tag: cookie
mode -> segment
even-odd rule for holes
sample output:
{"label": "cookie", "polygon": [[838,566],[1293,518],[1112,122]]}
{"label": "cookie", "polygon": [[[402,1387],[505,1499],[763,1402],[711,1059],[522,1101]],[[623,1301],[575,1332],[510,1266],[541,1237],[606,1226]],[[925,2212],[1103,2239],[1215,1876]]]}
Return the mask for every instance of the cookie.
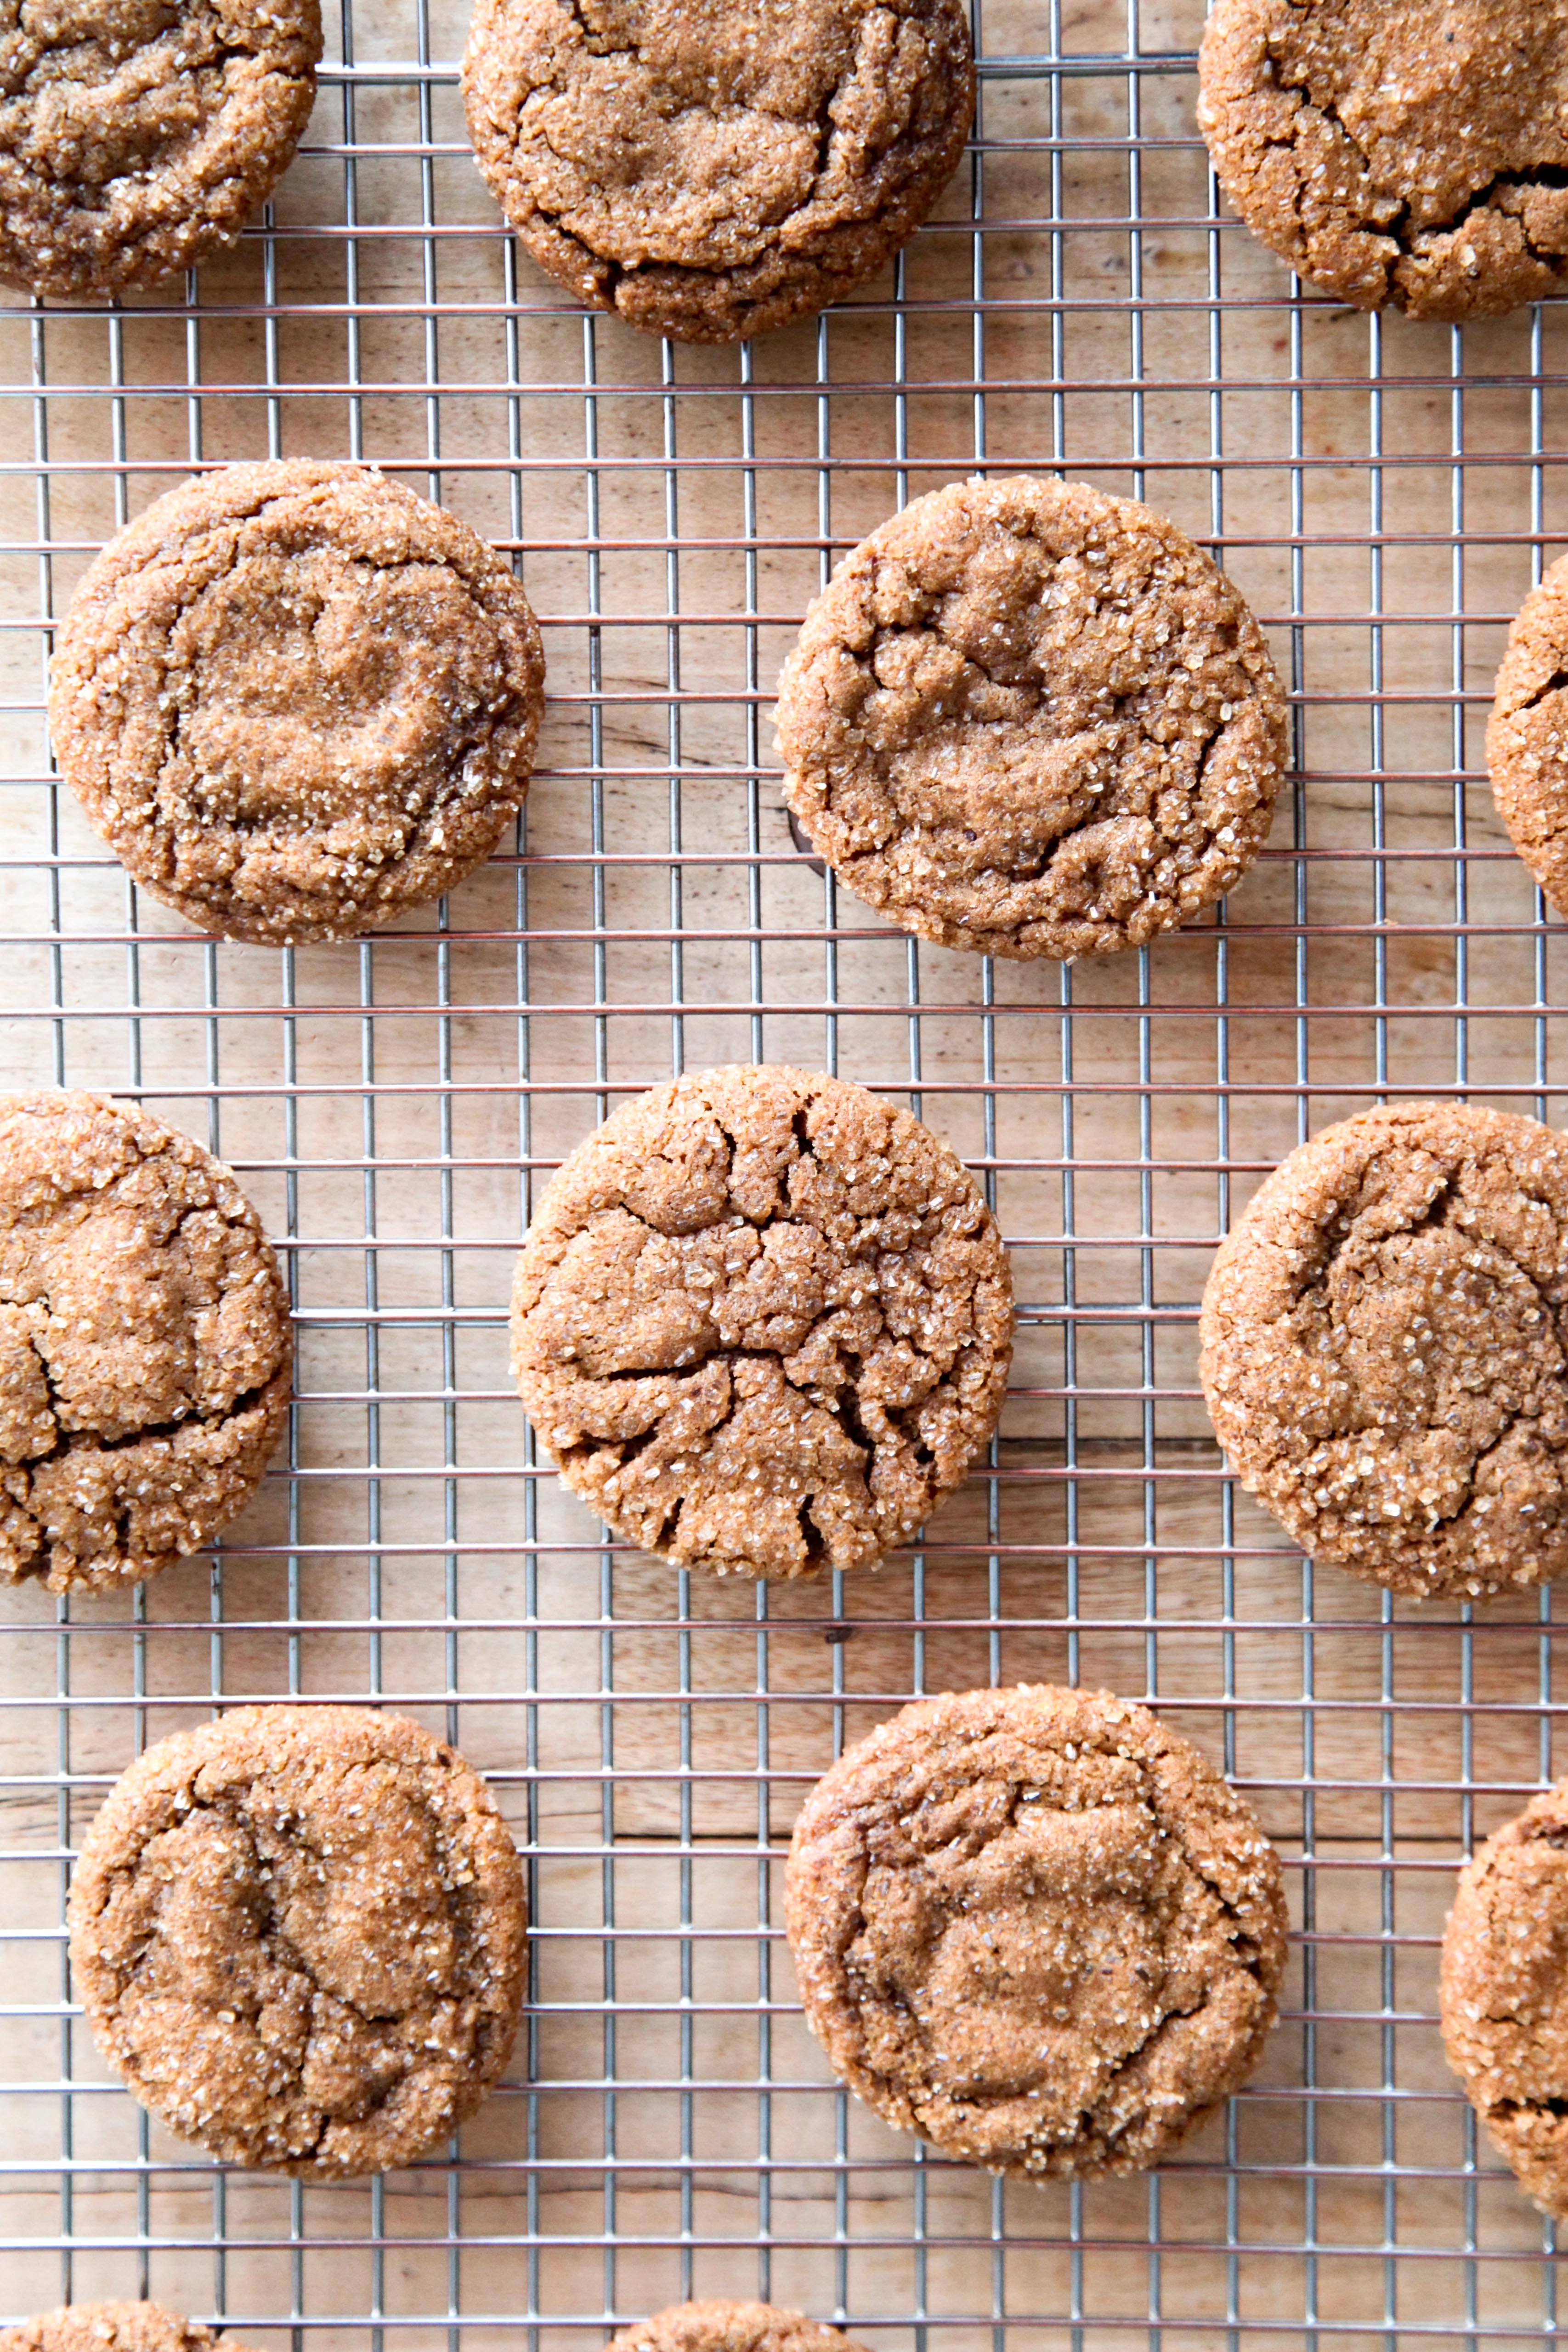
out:
{"label": "cookie", "polygon": [[1080,957],[1139,946],[1212,904],[1238,881],[1264,843],[1288,752],[1283,697],[1261,635],[1237,591],[1182,531],[1145,507],[1080,485],[1021,478],[953,485],[915,500],[862,541],[813,604],[780,680],[778,721],[789,808],[849,889],[905,930],[943,944],[1009,958]]}
{"label": "cookie", "polygon": [[499,555],[455,518],[361,467],[296,460],[231,467],[161,498],[91,563],[71,604],[52,672],[48,715],[60,766],[92,824],[141,886],[203,929],[237,940],[278,943],[352,937],[438,898],[491,854],[525,800],[542,704],[543,662],[537,625],[521,587]]}
{"label": "cookie", "polygon": [[1202,1300],[1200,1377],[1216,1432],[1242,1480],[1310,1555],[1407,1594],[1469,1596],[1549,1581],[1568,1570],[1568,1145],[1531,1118],[1458,1105],[1417,1103],[1369,1111],[1326,1129],[1293,1152],[1265,1181],[1218,1253]]}
{"label": "cookie", "polygon": [[1526,600],[1511,628],[1487,731],[1487,756],[1497,809],[1517,851],[1556,910],[1568,913],[1568,705],[1563,691],[1568,685],[1568,558],[1554,563]]}
{"label": "cookie", "polygon": [[0,1582],[36,1580],[56,1591],[120,1587],[151,1576],[208,1540],[252,1494],[286,1428],[291,1391],[291,1332],[288,1294],[257,1215],[227,1167],[147,1111],[90,1093],[65,1092],[0,1097]]}
{"label": "cookie", "polygon": [[1222,187],[1249,229],[1293,269],[1360,310],[1393,304],[1419,319],[1452,320],[1495,315],[1562,289],[1568,256],[1568,0],[1214,0],[1199,55],[1199,121]]}
{"label": "cookie", "polygon": [[643,330],[699,342],[726,342],[774,329],[837,300],[880,268],[924,220],[958,163],[974,112],[976,71],[963,0],[477,0],[462,74],[469,131],[479,164],[507,222],[534,259],[573,295]]}
{"label": "cookie", "polygon": [[1008,1260],[993,1218],[962,1163],[918,1121],[853,1084],[787,1067],[719,1068],[660,1087],[622,1106],[565,1163],[539,1202],[517,1267],[512,1318],[512,1368],[534,1427],[567,1484],[622,1537],[680,1565],[776,1580],[872,1564],[915,1531],[988,1443],[1003,1404],[1014,1324]]}
{"label": "cookie", "polygon": [[1568,2219],[1568,1780],[1543,1792],[1486,1843],[1463,1869],[1443,1939],[1439,2012],[1446,2053],[1497,2149],[1542,2210]]}
{"label": "cookie", "polygon": [[688,2303],[663,2310],[634,2327],[624,2330],[613,2339],[607,2352],[865,2352],[863,2347],[834,2327],[815,2323],[800,2313],[763,2304],[716,2300]]}
{"label": "cookie", "polygon": [[[210,2327],[148,2302],[128,2303],[75,2303],[35,2316],[11,2328],[0,2328],[0,2352],[214,2352],[220,2339]],[[233,2337],[224,2336],[225,2352],[245,2352]]]}
{"label": "cookie", "polygon": [[481,2103],[507,2063],[524,1993],[527,1917],[522,1866],[486,1787],[457,1753],[407,1718],[350,1706],[246,1706],[153,1746],[119,1779],[89,1832],[71,1882],[68,1913],[73,1979],[101,2053],[137,2098],[176,2133],[225,2162],[321,2179],[379,2173],[410,2163],[445,2139]]}
{"label": "cookie", "polygon": [[1016,2177],[1091,2177],[1152,2167],[1251,2073],[1274,2018],[1287,1933],[1279,1861],[1248,1806],[1194,1748],[1140,1706],[1108,1694],[1022,1685],[917,1700],[846,1752],[809,1795],[794,1832],[786,1876],[786,1922],[806,2019],[837,2074],[890,2124],[916,2132],[946,2153]]}
{"label": "cookie", "polygon": [[247,217],[267,199],[288,163],[311,111],[322,38],[319,0],[179,0],[178,5],[147,7],[141,0],[96,0],[86,9],[20,6],[14,0],[5,13],[0,109],[0,281],[37,294],[89,297],[155,282],[185,270],[237,236]]}

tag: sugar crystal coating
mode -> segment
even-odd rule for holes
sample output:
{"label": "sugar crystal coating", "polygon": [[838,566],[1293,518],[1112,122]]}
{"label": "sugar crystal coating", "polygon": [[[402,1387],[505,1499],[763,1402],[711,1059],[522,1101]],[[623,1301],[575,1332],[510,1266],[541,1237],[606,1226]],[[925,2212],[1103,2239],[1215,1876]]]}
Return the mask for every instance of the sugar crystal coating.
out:
{"label": "sugar crystal coating", "polygon": [[843,2080],[893,2125],[916,2131],[947,2153],[1023,2179],[1124,2172],[1153,2165],[1252,2071],[1272,2021],[1284,1958],[1285,1916],[1278,1859],[1250,1810],[1194,1748],[1139,1705],[1104,1694],[1020,1685],[915,1701],[846,1752],[809,1795],[794,1832],[786,1880],[786,1921],[806,2019]]}
{"label": "sugar crystal coating", "polygon": [[519,1857],[486,1786],[457,1753],[407,1718],[349,1706],[247,1706],[158,1743],[120,1776],[89,1832],[70,1887],[69,1917],[72,1976],[100,2049],[136,2096],[178,2134],[228,2162],[320,2179],[378,2173],[412,2161],[451,2134],[493,2087],[510,2053],[524,1991],[527,1913]]}
{"label": "sugar crystal coating", "polygon": [[1200,50],[1200,121],[1221,184],[1249,229],[1293,268],[1361,310],[1393,303],[1416,318],[1449,320],[1496,314],[1558,291],[1568,270],[1568,8],[1563,0],[1215,0]]}
{"label": "sugar crystal coating", "polygon": [[578,297],[644,330],[697,341],[727,341],[769,330],[835,300],[880,267],[924,219],[957,164],[973,114],[975,80],[967,13],[958,0],[477,0],[463,71],[467,119],[477,160],[507,220],[536,261]]}
{"label": "sugar crystal coating", "polygon": [[1149,509],[1077,484],[1020,478],[956,485],[913,501],[846,557],[812,606],[779,682],[779,727],[788,803],[817,850],[857,896],[907,930],[947,945],[1012,958],[1093,956],[1143,944],[1212,904],[1239,880],[1265,840],[1286,759],[1284,702],[1264,641],[1237,590],[1181,530]]}
{"label": "sugar crystal coating", "polygon": [[716,1069],[663,1087],[623,1106],[565,1163],[538,1207],[518,1261],[513,1304],[513,1366],[526,1406],[565,1481],[626,1538],[684,1565],[777,1579],[875,1563],[957,1485],[994,1430],[1005,1394],[1014,1321],[1006,1255],[993,1219],[964,1165],[919,1122],[851,1083],[778,1066]]}
{"label": "sugar crystal coating", "polygon": [[1447,2053],[1494,2144],[1538,2204],[1560,2219],[1568,2218],[1568,1786],[1565,1780],[1540,1795],[1486,1843],[1463,1870],[1443,1942],[1440,2018]]}
{"label": "sugar crystal coating", "polygon": [[1292,1153],[1263,1184],[1218,1251],[1203,1298],[1201,1375],[1214,1427],[1241,1477],[1310,1555],[1407,1593],[1472,1595],[1552,1580],[1568,1570],[1568,1145],[1534,1119],[1458,1105],[1415,1103],[1370,1111],[1325,1129]]}
{"label": "sugar crystal coating", "polygon": [[140,1108],[79,1091],[0,1097],[0,1580],[40,1580],[56,1591],[120,1586],[150,1576],[202,1545],[233,1516],[258,1483],[287,1422],[292,1355],[287,1291],[257,1216],[228,1169],[191,1140]]}

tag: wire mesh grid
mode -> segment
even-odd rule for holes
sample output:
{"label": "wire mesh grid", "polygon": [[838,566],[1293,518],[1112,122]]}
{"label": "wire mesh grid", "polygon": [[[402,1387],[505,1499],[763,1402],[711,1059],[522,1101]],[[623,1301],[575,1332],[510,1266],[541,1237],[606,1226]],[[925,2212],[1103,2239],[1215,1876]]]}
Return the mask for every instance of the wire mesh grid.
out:
{"label": "wire mesh grid", "polygon": [[[287,1459],[220,1546],[124,1600],[0,1599],[1,2310],[142,2292],[268,2342],[417,2352],[495,2339],[565,2348],[686,2294],[758,2294],[844,2320],[874,2347],[1184,2343],[1532,2337],[1556,2329],[1553,2239],[1478,2137],[1437,2042],[1435,1952],[1458,1855],[1552,1770],[1552,1596],[1420,1609],[1309,1565],[1226,1478],[1196,1390],[1196,1306],[1211,1246],[1265,1170],[1307,1131],[1375,1099],[1458,1093],[1558,1118],[1557,934],[1494,822],[1479,738],[1504,626],[1561,527],[1562,318],[1549,306],[1463,332],[1352,314],[1294,285],[1221,213],[1193,124],[1196,9],[1185,0],[985,0],[976,140],[943,209],[886,277],[823,320],[727,352],[662,346],[572,310],[503,236],[467,153],[455,79],[464,25],[446,0],[341,1],[311,132],[264,221],[198,281],[117,306],[4,310],[5,1076],[138,1096],[234,1161],[287,1254],[298,1322],[298,1392]],[[535,1459],[505,1372],[507,1278],[535,1185],[617,1099],[680,1068],[758,1056],[836,1069],[910,1104],[980,1171],[1011,1244],[1022,1313],[1011,1396],[990,1462],[909,1555],[874,1575],[774,1591],[689,1578],[610,1544]],[[842,1745],[915,1692],[1055,1677],[1150,1697],[1249,1791],[1286,1857],[1296,1931],[1282,2021],[1257,2080],[1156,2176],[1082,2187],[1006,2187],[904,2141],[836,2089],[800,2022],[779,1924],[779,1868],[800,1794]],[[778,661],[835,556],[905,497],[977,469],[1060,468],[1162,506],[1218,551],[1267,625],[1293,698],[1295,771],[1268,853],[1220,916],[1139,954],[1084,967],[994,965],[905,941],[843,897],[789,834],[768,722]],[[51,779],[41,707],[53,622],[104,537],[194,465],[259,454],[365,456],[514,550],[547,634],[551,706],[525,828],[434,916],[371,943],[277,953],[200,940],[130,887]],[[530,1859],[533,2002],[507,2080],[444,2161],[329,2189],[225,2172],[165,2136],[110,2080],[71,2005],[60,1916],[73,1848],[110,1780],[144,1743],[236,1697],[384,1698],[453,1737],[491,1780]]]}

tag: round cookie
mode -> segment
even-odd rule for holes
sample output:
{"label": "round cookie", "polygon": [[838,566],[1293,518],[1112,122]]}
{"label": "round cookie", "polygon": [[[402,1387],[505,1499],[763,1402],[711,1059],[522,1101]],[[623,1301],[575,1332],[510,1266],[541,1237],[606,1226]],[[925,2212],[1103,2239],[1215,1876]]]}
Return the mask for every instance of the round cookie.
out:
{"label": "round cookie", "polygon": [[961,0],[477,0],[462,74],[469,130],[478,163],[507,221],[534,259],[575,296],[643,330],[699,342],[728,342],[821,310],[878,269],[924,220],[958,163],[974,112],[975,75],[967,14]]}
{"label": "round cookie", "polygon": [[1287,756],[1284,699],[1263,639],[1241,598],[1218,568],[1173,524],[1145,507],[1080,485],[1022,477],[951,486],[912,502],[847,556],[813,605],[781,677],[778,717],[787,803],[815,847],[853,893],[905,929],[945,945],[1012,958],[1091,956],[1140,945],[1215,902],[1239,879],[1264,842]]}
{"label": "round cookie", "polygon": [[875,1563],[956,1487],[993,1433],[1005,1396],[1014,1321],[1007,1257],[993,1218],[964,1165],[919,1122],[852,1083],[778,1066],[738,1066],[686,1077],[626,1103],[569,1158],[539,1202],[517,1264],[512,1314],[512,1366],[535,1430],[569,1486],[622,1537],[681,1565],[778,1580]]}
{"label": "round cookie", "polygon": [[[149,2302],[73,2303],[0,2330],[0,2352],[214,2352],[220,2339],[212,2328]],[[244,2352],[233,2337],[223,2337],[225,2352]]]}
{"label": "round cookie", "polygon": [[1531,1118],[1458,1105],[1416,1103],[1365,1112],[1312,1137],[1267,1179],[1218,1253],[1202,1300],[1200,1374],[1215,1430],[1239,1475],[1309,1554],[1406,1594],[1469,1596],[1549,1581],[1568,1570],[1568,1144]]}
{"label": "round cookie", "polygon": [[48,716],[60,766],[92,823],[141,886],[203,929],[241,940],[280,942],[353,937],[440,896],[491,854],[525,799],[543,698],[543,656],[524,591],[500,556],[455,518],[361,467],[295,460],[237,466],[196,479],[156,501],[91,563],[71,604],[52,672]]}
{"label": "round cookie", "polygon": [[137,2098],[176,2133],[226,2162],[320,2179],[376,2173],[408,2164],[449,2136],[484,2100],[509,2057],[525,1987],[527,1911],[520,1860],[487,1790],[459,1755],[409,1719],[349,1706],[245,1707],[152,1747],[119,1779],[88,1834],[71,1884],[68,1911],[73,1979],[100,2050]]}
{"label": "round cookie", "polygon": [[712,2300],[671,2306],[616,2336],[607,2352],[864,2352],[864,2347],[834,2327],[819,2324],[799,2312],[762,2304]]}
{"label": "round cookie", "polygon": [[227,1168],[149,1112],[89,1093],[0,1097],[0,1582],[38,1580],[56,1591],[122,1586],[151,1576],[208,1540],[251,1495],[286,1427],[292,1389],[289,1297],[256,1213]]}
{"label": "round cookie", "polygon": [[93,0],[90,7],[21,7],[14,0],[5,16],[0,103],[0,281],[38,294],[92,297],[153,282],[185,270],[233,238],[281,177],[310,114],[322,39],[319,0],[181,0],[178,5],[148,6],[143,0]]}
{"label": "round cookie", "polygon": [[879,2115],[954,2156],[1018,2177],[1090,2177],[1152,2167],[1251,2073],[1274,2017],[1287,1929],[1278,1859],[1249,1809],[1197,1750],[1142,1706],[1107,1694],[1023,1685],[916,1701],[847,1751],[809,1795],[794,1832],[786,1877],[786,1923],[807,2021],[837,2072]]}
{"label": "round cookie", "polygon": [[1568,912],[1568,701],[1563,689],[1568,685],[1568,558],[1554,563],[1526,600],[1511,625],[1487,731],[1487,755],[1496,806],[1514,846],[1558,912]]}
{"label": "round cookie", "polygon": [[1561,289],[1568,261],[1568,0],[1215,0],[1200,49],[1198,120],[1223,189],[1249,230],[1293,269],[1363,310],[1391,303],[1420,319],[1455,320],[1497,314]]}
{"label": "round cookie", "polygon": [[1565,1780],[1540,1795],[1483,1845],[1461,1873],[1441,1952],[1440,2013],[1446,2053],[1495,2146],[1540,2207],[1559,2218],[1568,2218],[1568,1784]]}

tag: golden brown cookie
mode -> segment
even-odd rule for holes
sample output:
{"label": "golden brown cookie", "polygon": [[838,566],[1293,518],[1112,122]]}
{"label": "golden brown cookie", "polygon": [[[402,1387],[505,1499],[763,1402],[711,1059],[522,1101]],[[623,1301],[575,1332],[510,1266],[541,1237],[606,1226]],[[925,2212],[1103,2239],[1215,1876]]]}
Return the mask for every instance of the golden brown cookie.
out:
{"label": "golden brown cookie", "polygon": [[702,342],[728,342],[823,309],[879,268],[925,219],[958,163],[974,111],[975,79],[967,14],[960,0],[477,0],[463,71],[468,125],[478,163],[507,219],[535,260],[576,296],[644,330]]}
{"label": "golden brown cookie", "polygon": [[1487,757],[1497,808],[1515,847],[1558,912],[1568,912],[1568,558],[1552,564],[1525,602],[1511,627],[1506,653],[1499,672],[1487,736]]}
{"label": "golden brown cookie", "polygon": [[837,2073],[891,2124],[918,2132],[947,2153],[1017,2177],[1090,2177],[1152,2167],[1252,2072],[1271,2023],[1285,1953],[1286,1919],[1278,1859],[1249,1807],[1193,1747],[1142,1706],[1107,1694],[1023,1685],[915,1701],[846,1752],[810,1794],[794,1832],[786,1880],[786,1922],[807,2020]]}
{"label": "golden brown cookie", "polygon": [[1394,304],[1417,318],[1450,320],[1496,314],[1561,289],[1568,261],[1568,0],[1214,0],[1199,56],[1199,121],[1224,191],[1251,232],[1294,269],[1362,310]]}
{"label": "golden brown cookie", "polygon": [[439,897],[491,854],[526,797],[544,688],[538,630],[521,587],[500,555],[453,516],[362,467],[293,460],[232,467],[165,495],[116,538],[89,569],[69,610],[51,676],[49,719],[59,764],[92,823],[142,887],[204,929],[238,940],[276,942],[353,937]]}
{"label": "golden brown cookie", "polygon": [[1551,1580],[1568,1570],[1568,1146],[1534,1119],[1458,1105],[1416,1103],[1370,1111],[1326,1129],[1298,1149],[1268,1178],[1218,1251],[1203,1298],[1201,1378],[1215,1428],[1239,1476],[1310,1555],[1406,1593],[1469,1596]]}
{"label": "golden brown cookie", "polygon": [[[15,2326],[0,2330],[0,2352],[216,2352],[220,2338],[210,2327],[148,2302],[126,2303],[75,2303],[33,2317]],[[234,2337],[224,2336],[225,2352],[245,2352]]]}
{"label": "golden brown cookie", "polygon": [[0,1582],[38,1580],[55,1591],[122,1586],[151,1576],[209,1539],[250,1496],[286,1427],[291,1391],[291,1329],[287,1291],[256,1212],[225,1166],[145,1110],[89,1093],[0,1097]]}
{"label": "golden brown cookie", "polygon": [[718,1069],[686,1077],[626,1103],[566,1161],[536,1210],[517,1269],[512,1318],[514,1374],[537,1432],[568,1484],[623,1538],[683,1565],[773,1579],[876,1563],[956,1486],[992,1434],[1004,1401],[1014,1321],[1007,1257],[994,1221],[963,1164],[919,1122],[858,1087],[829,1076],[768,1066]]}
{"label": "golden brown cookie", "polygon": [[818,2324],[798,2312],[764,2304],[716,2301],[691,2302],[665,2309],[614,2337],[607,2352],[865,2352],[863,2347],[834,2327]]}
{"label": "golden brown cookie", "polygon": [[521,1863],[487,1790],[459,1754],[407,1718],[349,1706],[248,1706],[158,1743],[120,1777],[87,1836],[69,1891],[70,1958],[76,1986],[100,2050],[137,2098],[176,2133],[226,2162],[319,2179],[365,2175],[405,2166],[447,2137],[482,2103],[509,2058],[525,1986],[527,1912]]}
{"label": "golden brown cookie", "polygon": [[1523,1812],[1490,1838],[1463,1870],[1444,1938],[1441,1976],[1441,2022],[1446,2053],[1495,2146],[1540,2207],[1561,2219],[1568,2217],[1568,1780],[1537,1796]]}
{"label": "golden brown cookie", "polygon": [[39,294],[89,297],[153,282],[185,270],[233,238],[281,177],[310,114],[322,39],[319,0],[180,0],[177,5],[146,5],[146,0],[92,0],[89,6],[37,6],[10,0],[0,18],[0,281]]}
{"label": "golden brown cookie", "polygon": [[912,502],[847,556],[813,605],[781,677],[778,718],[789,807],[848,888],[904,929],[949,946],[1014,958],[1102,954],[1142,944],[1210,905],[1238,882],[1264,842],[1287,757],[1284,700],[1267,648],[1246,604],[1218,568],[1173,524],[1145,507],[1077,484],[1022,478],[954,485]]}

